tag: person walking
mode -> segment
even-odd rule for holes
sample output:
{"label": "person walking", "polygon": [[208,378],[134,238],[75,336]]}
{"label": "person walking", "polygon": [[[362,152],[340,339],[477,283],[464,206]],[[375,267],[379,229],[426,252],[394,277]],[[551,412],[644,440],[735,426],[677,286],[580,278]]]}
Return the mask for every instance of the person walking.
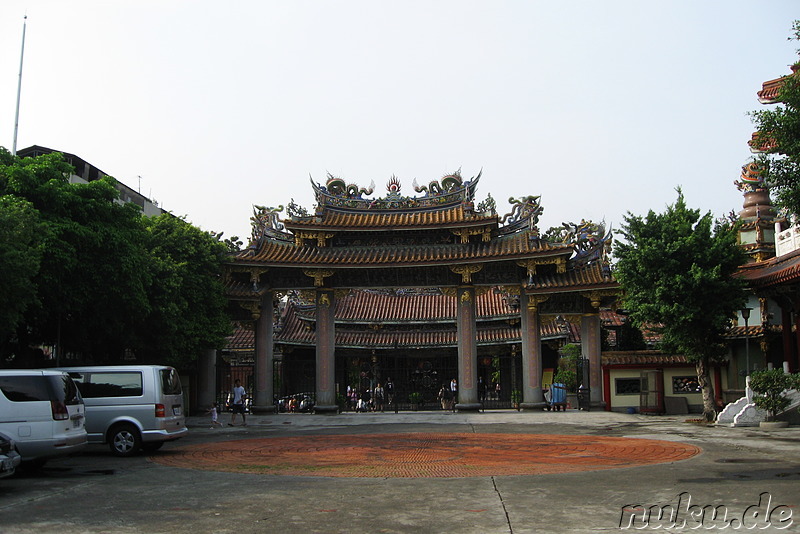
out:
{"label": "person walking", "polygon": [[244,403],[247,397],[246,392],[239,379],[235,379],[233,388],[231,394],[232,399],[231,404],[232,414],[231,421],[228,426],[235,426],[236,418],[237,414],[241,414],[242,422],[242,426],[246,426],[245,409]]}
{"label": "person walking", "polygon": [[217,426],[223,426],[221,422],[218,421],[218,403],[214,402],[212,406],[206,413],[211,415],[211,430]]}

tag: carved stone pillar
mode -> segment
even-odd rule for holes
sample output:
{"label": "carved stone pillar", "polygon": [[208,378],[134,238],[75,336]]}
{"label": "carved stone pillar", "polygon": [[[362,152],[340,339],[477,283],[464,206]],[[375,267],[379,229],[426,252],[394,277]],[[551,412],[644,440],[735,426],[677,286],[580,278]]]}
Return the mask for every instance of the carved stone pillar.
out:
{"label": "carved stone pillar", "polygon": [[318,289],[316,293],[316,398],[315,413],[338,413],[338,407],[336,403],[335,378],[335,323],[334,319],[335,305],[335,294],[333,290],[326,290]]}
{"label": "carved stone pillar", "polygon": [[267,290],[262,296],[260,304],[260,314],[255,324],[255,389],[252,409],[255,414],[274,413],[275,407],[273,400],[273,360],[274,335],[273,328],[274,310],[273,293]]}
{"label": "carved stone pillar", "polygon": [[542,388],[542,355],[540,325],[538,306],[544,299],[535,295],[528,295],[523,292],[520,298],[521,330],[522,349],[523,401],[520,406],[524,409],[540,409],[545,405]]}
{"label": "carved stone pillar", "polygon": [[198,389],[197,402],[199,407],[204,410],[209,408],[216,401],[216,360],[217,352],[214,348],[203,351],[198,363]]}
{"label": "carved stone pillar", "polygon": [[455,407],[460,411],[478,411],[481,405],[478,400],[477,381],[477,338],[476,315],[476,296],[474,287],[468,286],[461,286],[457,292],[458,361],[458,402]]}
{"label": "carved stone pillar", "polygon": [[589,378],[590,380],[590,402],[592,407],[604,407],[602,384],[601,339],[601,323],[599,313],[591,313],[582,315],[581,326],[581,343],[582,357],[589,360],[590,374]]}

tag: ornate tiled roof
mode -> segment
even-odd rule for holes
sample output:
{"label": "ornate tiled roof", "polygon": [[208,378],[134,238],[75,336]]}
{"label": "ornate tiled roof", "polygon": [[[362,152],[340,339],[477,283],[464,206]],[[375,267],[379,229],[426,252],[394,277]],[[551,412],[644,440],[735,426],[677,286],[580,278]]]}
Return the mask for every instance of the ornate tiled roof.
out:
{"label": "ornate tiled roof", "polygon": [[[399,323],[422,323],[453,322],[456,317],[456,299],[442,294],[406,294],[397,296],[379,292],[354,290],[348,296],[336,300],[335,318],[337,322],[366,323],[380,322]],[[494,318],[518,317],[518,312],[512,312],[502,294],[490,291],[476,297],[476,308],[479,321]],[[304,310],[297,312],[300,316],[314,318],[313,310]]]}
{"label": "ornate tiled roof", "polygon": [[568,270],[562,274],[557,273],[533,277],[527,287],[531,290],[536,290],[537,293],[557,292],[566,288],[575,289],[585,288],[588,289],[594,289],[606,287],[610,288],[614,288],[618,287],[618,283],[613,278],[610,271],[600,261],[584,267]]}
{"label": "ornate tiled roof", "polygon": [[763,104],[769,104],[777,102],[778,95],[786,76],[782,76],[773,80],[767,81],[762,84],[762,89],[757,93],[758,95],[759,102]]}
{"label": "ornate tiled roof", "polygon": [[572,246],[531,240],[529,234],[519,233],[494,239],[489,242],[453,243],[434,245],[404,245],[330,247],[298,246],[282,242],[266,241],[258,251],[250,250],[243,251],[234,256],[233,261],[238,264],[254,263],[265,266],[275,266],[345,268],[362,266],[381,267],[443,265],[458,263],[479,263],[491,261],[522,259],[534,256],[552,257],[572,255]]}
{"label": "ornate tiled roof", "polygon": [[741,267],[738,272],[740,276],[744,279],[752,286],[758,288],[763,288],[796,281],[800,280],[800,250],[778,257],[759,262],[747,264]]}
{"label": "ornate tiled roof", "polygon": [[244,328],[239,325],[235,326],[233,334],[227,338],[227,349],[231,351],[249,351],[253,350],[255,343],[254,331],[251,329]]}
{"label": "ornate tiled roof", "polygon": [[426,230],[434,228],[456,228],[489,225],[497,228],[499,220],[497,214],[485,213],[466,213],[463,205],[459,204],[445,209],[410,211],[369,211],[347,212],[328,210],[322,216],[288,220],[284,222],[287,229],[296,230],[357,231],[389,231],[412,228],[420,230]]}
{"label": "ornate tiled roof", "polygon": [[[455,323],[452,319],[443,328],[369,328],[367,324],[360,328],[336,328],[336,348],[388,348],[409,347],[420,348],[453,347],[457,346],[457,332]],[[315,333],[311,322],[303,320],[291,303],[287,308],[282,327],[275,337],[275,343],[311,346],[315,345]],[[478,345],[506,344],[517,343],[521,340],[519,324],[501,323],[478,324],[477,333]],[[541,336],[543,340],[574,337],[574,333],[552,322],[541,325]],[[393,317],[389,316],[382,324],[393,323]],[[337,309],[337,324],[340,322]]]}

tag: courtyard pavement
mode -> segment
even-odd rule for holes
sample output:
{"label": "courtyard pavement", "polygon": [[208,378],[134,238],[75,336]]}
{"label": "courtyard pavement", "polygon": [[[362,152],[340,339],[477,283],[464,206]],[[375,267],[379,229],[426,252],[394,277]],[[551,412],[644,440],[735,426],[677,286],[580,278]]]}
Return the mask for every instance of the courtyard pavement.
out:
{"label": "courtyard pavement", "polygon": [[648,416],[574,410],[565,412],[495,411],[471,414],[445,412],[347,413],[336,415],[284,414],[247,417],[247,426],[227,427],[230,414],[220,415],[225,426],[212,429],[207,417],[189,417],[190,436],[165,446],[156,454],[125,459],[114,458],[98,445],[78,456],[49,463],[40,474],[0,480],[0,531],[20,534],[58,532],[248,533],[252,532],[445,533],[613,532],[637,530],[671,532],[703,531],[727,526],[726,531],[800,532],[800,426],[773,431],[701,425],[689,421],[691,416]]}

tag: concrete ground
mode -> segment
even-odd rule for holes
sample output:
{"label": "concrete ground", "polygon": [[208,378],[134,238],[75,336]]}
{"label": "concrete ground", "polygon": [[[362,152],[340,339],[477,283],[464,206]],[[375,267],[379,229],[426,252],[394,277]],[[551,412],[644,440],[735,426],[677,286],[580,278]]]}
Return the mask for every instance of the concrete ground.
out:
{"label": "concrete ground", "polygon": [[[190,435],[151,455],[119,460],[98,445],[75,457],[49,463],[40,473],[0,480],[0,533],[150,532],[235,533],[263,532],[442,533],[604,532],[626,530],[654,530],[678,532],[728,526],[727,531],[800,532],[800,426],[766,432],[760,429],[704,426],[687,422],[687,418],[572,411],[562,412],[530,412],[502,411],[471,414],[432,412],[324,415],[290,414],[247,417],[248,426],[211,428],[206,418],[189,418]],[[552,443],[550,435],[563,435],[565,443],[601,441],[605,438],[633,438],[671,442],[674,449],[701,450],[679,461],[659,458],[639,440],[632,440],[626,467],[586,471],[574,470],[575,457],[530,453],[532,463],[540,459],[551,466],[548,474],[457,476],[430,476],[431,462],[441,461],[432,456],[402,456],[412,470],[417,461],[425,477],[367,476],[369,472],[354,470],[355,476],[280,475],[243,472],[251,458],[216,466],[219,447],[252,451],[269,443],[294,443],[294,455],[324,450],[323,444],[378,435],[420,434],[474,436],[480,450],[481,438],[521,437],[530,442]],[[614,460],[604,453],[588,450],[592,463]],[[512,465],[529,462],[516,451],[508,456]],[[269,457],[258,459],[264,473],[272,473]],[[633,460],[650,456],[660,464],[638,465]],[[188,463],[176,468],[177,459],[190,457],[201,470]],[[391,446],[381,452],[391,460]]]}

